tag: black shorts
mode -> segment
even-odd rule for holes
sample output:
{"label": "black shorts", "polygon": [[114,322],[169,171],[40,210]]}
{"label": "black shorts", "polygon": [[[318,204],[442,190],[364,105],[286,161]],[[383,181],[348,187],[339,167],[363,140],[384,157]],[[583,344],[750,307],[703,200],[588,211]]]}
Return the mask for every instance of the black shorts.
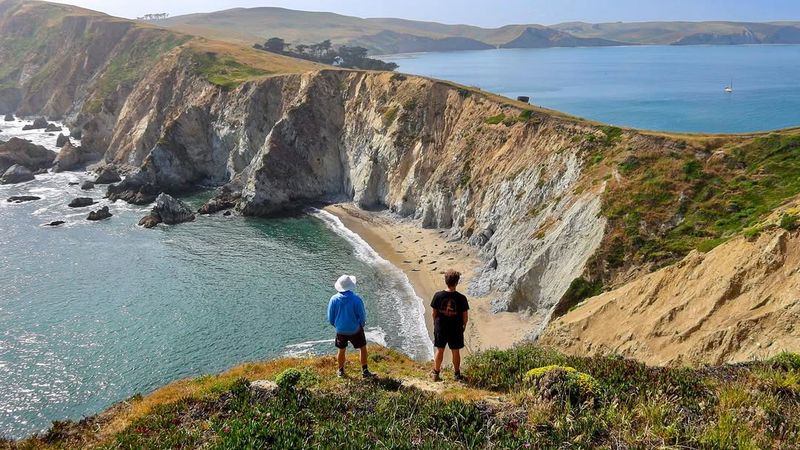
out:
{"label": "black shorts", "polygon": [[456,327],[455,329],[451,328],[435,326],[434,329],[434,346],[437,348],[443,348],[448,347],[452,350],[459,350],[464,348],[464,332],[463,328]]}
{"label": "black shorts", "polygon": [[359,349],[367,345],[365,333],[363,327],[359,331],[354,334],[350,335],[340,334],[336,333],[335,344],[336,348],[342,349],[346,349],[348,345],[348,342],[352,344],[354,348]]}

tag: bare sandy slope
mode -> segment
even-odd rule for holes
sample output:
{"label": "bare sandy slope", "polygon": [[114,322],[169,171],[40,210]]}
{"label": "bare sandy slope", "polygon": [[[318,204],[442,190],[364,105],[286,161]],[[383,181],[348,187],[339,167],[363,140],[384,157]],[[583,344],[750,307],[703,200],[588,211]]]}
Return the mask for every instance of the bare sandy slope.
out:
{"label": "bare sandy slope", "polygon": [[[444,289],[443,272],[450,268],[460,271],[463,275],[460,291],[464,292],[480,263],[473,250],[462,243],[447,242],[437,230],[421,229],[416,225],[394,219],[387,214],[364,211],[350,204],[340,204],[325,209],[340,218],[345,225],[364,239],[384,258],[403,270],[409,278],[417,294],[424,302],[426,309],[426,323],[432,336],[430,300],[435,292]],[[470,297],[470,317],[466,338],[466,353],[474,352],[490,348],[508,348],[521,341],[530,333],[534,325],[524,314],[512,313],[492,314],[489,309],[489,299]]]}
{"label": "bare sandy slope", "polygon": [[678,263],[646,276],[620,288],[591,299],[551,324],[541,340],[544,344],[553,346],[573,354],[620,354],[657,365],[739,362],[770,357],[784,350],[797,351],[800,347],[800,232],[791,233],[775,227],[755,238],[737,238],[705,254],[695,251]]}

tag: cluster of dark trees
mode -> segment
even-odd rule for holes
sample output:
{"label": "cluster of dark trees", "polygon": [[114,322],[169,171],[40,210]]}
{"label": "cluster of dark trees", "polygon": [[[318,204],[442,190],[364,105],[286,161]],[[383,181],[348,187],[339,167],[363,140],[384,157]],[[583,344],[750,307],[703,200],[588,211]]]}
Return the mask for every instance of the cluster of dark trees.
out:
{"label": "cluster of dark trees", "polygon": [[161,13],[157,14],[147,14],[141,17],[138,17],[137,20],[150,21],[162,20],[168,18],[170,14],[166,13]]}
{"label": "cluster of dark trees", "polygon": [[367,57],[368,49],[361,47],[341,46],[334,48],[330,40],[311,45],[299,44],[292,46],[286,43],[283,39],[275,37],[268,40],[263,44],[255,44],[254,48],[261,50],[316,62],[349,68],[372,70],[381,70],[394,71],[398,66],[394,63],[389,63],[376,59]]}

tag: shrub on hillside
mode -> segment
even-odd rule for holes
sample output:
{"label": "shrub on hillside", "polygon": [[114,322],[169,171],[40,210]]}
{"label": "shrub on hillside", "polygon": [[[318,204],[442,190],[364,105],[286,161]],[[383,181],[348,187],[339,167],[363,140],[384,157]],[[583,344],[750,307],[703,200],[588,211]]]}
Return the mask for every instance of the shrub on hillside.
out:
{"label": "shrub on hillside", "polygon": [[547,401],[563,401],[575,406],[591,403],[593,404],[599,391],[599,383],[590,375],[579,372],[574,367],[555,365],[550,365],[529,370],[525,376],[525,380],[540,399]]}
{"label": "shrub on hillside", "polygon": [[793,231],[797,229],[799,225],[798,222],[800,219],[797,215],[791,214],[783,214],[780,221],[779,226],[784,229],[788,231]]}
{"label": "shrub on hillside", "polygon": [[772,364],[777,367],[782,368],[786,370],[800,370],[800,354],[791,352],[782,352],[777,355],[771,359]]}
{"label": "shrub on hillside", "polygon": [[319,382],[319,375],[311,369],[307,368],[303,369],[289,368],[282,372],[276,377],[275,381],[281,391],[291,391],[297,388],[307,388],[316,384]]}

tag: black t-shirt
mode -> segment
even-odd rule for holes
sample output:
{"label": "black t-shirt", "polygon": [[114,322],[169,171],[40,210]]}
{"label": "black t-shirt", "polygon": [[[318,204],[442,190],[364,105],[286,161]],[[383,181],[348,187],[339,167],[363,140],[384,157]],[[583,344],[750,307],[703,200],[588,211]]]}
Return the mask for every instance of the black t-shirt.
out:
{"label": "black t-shirt", "polygon": [[435,325],[443,328],[459,330],[463,328],[463,312],[470,310],[467,298],[462,294],[458,292],[440,291],[435,294],[431,303],[431,307],[438,312]]}

